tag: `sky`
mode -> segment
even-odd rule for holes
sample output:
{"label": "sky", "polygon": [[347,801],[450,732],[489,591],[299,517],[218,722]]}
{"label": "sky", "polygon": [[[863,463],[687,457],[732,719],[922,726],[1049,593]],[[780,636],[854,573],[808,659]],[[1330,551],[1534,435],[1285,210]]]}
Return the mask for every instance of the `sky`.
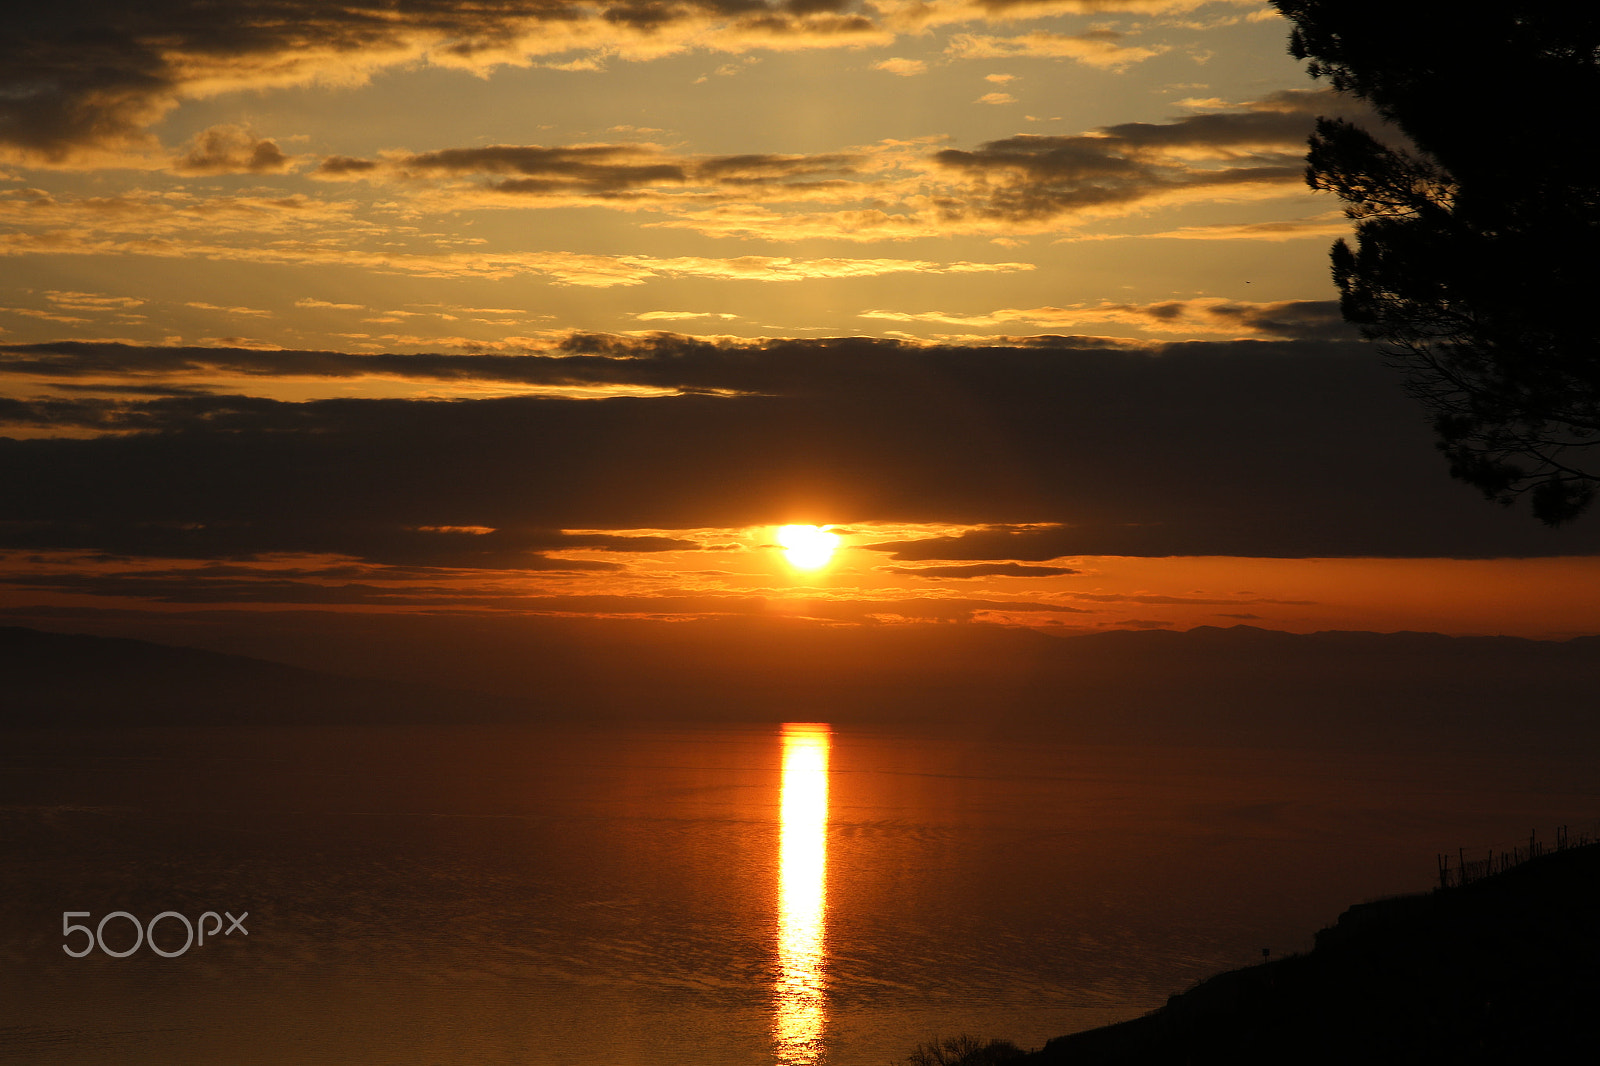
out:
{"label": "sky", "polygon": [[[1305,187],[1303,150],[1315,116],[1367,114],[1310,79],[1287,51],[1288,23],[1259,0],[722,0],[139,3],[46,4],[10,18],[0,58],[0,622],[147,636],[287,618],[770,620],[829,627],[981,623],[1069,633],[1221,625],[1564,637],[1600,631],[1600,523],[1551,530],[1450,480],[1424,414],[1339,314],[1326,249],[1351,229],[1336,199]],[[783,547],[785,526],[816,526],[836,539],[810,562]]]}

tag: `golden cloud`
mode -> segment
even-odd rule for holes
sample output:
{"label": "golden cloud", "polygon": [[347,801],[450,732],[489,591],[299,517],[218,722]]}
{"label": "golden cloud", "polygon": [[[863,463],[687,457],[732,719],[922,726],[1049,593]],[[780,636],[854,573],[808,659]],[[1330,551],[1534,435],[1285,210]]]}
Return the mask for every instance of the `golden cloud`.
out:
{"label": "golden cloud", "polygon": [[1003,37],[962,34],[952,36],[945,54],[962,59],[985,59],[1027,57],[1066,58],[1097,68],[1117,71],[1170,50],[1165,46],[1145,47],[1127,46],[1120,43],[1125,35],[1111,30],[1097,30],[1075,36],[1040,30],[1019,36]]}
{"label": "golden cloud", "polygon": [[1353,331],[1343,321],[1336,301],[1290,301],[1256,302],[1209,297],[1142,304],[1120,304],[1107,301],[1063,307],[1050,306],[1027,309],[1005,308],[981,314],[963,315],[940,311],[912,312],[869,310],[860,317],[883,321],[937,323],[976,328],[1026,323],[1050,329],[1077,329],[1109,325],[1132,327],[1147,333],[1192,336],[1221,335],[1238,338],[1285,337],[1304,339],[1353,337]]}

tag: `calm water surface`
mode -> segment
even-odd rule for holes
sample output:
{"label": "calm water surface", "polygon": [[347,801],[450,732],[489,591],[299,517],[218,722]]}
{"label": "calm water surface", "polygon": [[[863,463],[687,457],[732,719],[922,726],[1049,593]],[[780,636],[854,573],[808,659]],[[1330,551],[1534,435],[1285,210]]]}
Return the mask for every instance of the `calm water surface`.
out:
{"label": "calm water surface", "polygon": [[[1137,1015],[1210,973],[1309,946],[1311,935],[1353,901],[1430,886],[1436,851],[1510,845],[1600,816],[1600,795],[1586,761],[1088,747],[1037,736],[1003,739],[776,724],[760,727],[504,728],[145,732],[10,736],[1,748],[0,1059],[31,1063],[443,1064],[542,1063],[584,1066],[888,1066],[929,1036],[967,1031],[1035,1047],[1051,1036]],[[64,953],[63,911],[90,911],[89,924],[118,909],[147,922],[159,913],[249,912],[245,928],[165,959],[144,946],[123,958]],[[112,951],[134,944],[132,922],[117,917],[102,932]],[[173,952],[185,942],[181,922],[164,918],[157,944]]]}

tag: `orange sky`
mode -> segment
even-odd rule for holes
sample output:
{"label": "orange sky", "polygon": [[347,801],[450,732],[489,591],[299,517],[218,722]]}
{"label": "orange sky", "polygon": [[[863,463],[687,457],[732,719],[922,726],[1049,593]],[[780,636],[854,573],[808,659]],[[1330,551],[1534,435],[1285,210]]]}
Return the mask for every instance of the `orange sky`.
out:
{"label": "orange sky", "polygon": [[[986,622],[1073,631],[1234,624],[1562,637],[1600,631],[1595,519],[1553,532],[1450,481],[1424,418],[1338,315],[1325,249],[1349,228],[1333,201],[1304,187],[1302,154],[1314,115],[1365,113],[1311,81],[1286,51],[1287,24],[1256,0],[1034,0],[1026,3],[598,4],[277,5],[270,20],[240,2],[198,24],[164,1],[108,10],[100,46],[43,16],[27,28],[28,60],[0,70],[0,437],[0,621],[157,632],[159,615],[275,610],[681,618],[786,616],[828,623]],[[784,522],[833,526],[842,545],[825,568],[796,571],[773,544]]]}

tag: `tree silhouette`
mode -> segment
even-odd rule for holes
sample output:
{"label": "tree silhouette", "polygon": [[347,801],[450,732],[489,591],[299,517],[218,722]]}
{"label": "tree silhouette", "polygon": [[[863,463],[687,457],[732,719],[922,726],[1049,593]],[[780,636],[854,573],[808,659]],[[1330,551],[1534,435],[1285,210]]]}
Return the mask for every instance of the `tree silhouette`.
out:
{"label": "tree silhouette", "polygon": [[1535,516],[1552,525],[1573,519],[1589,505],[1600,488],[1600,307],[1600,140],[1592,134],[1600,106],[1600,6],[1588,0],[1464,9],[1435,0],[1273,0],[1294,26],[1289,51],[1337,90],[1363,98],[1386,123],[1376,134],[1344,120],[1319,119],[1308,152],[1307,182],[1340,195],[1356,225],[1356,248],[1341,240],[1332,247],[1332,265],[1343,312],[1405,375],[1405,388],[1428,408],[1452,474],[1506,505],[1526,495]]}

